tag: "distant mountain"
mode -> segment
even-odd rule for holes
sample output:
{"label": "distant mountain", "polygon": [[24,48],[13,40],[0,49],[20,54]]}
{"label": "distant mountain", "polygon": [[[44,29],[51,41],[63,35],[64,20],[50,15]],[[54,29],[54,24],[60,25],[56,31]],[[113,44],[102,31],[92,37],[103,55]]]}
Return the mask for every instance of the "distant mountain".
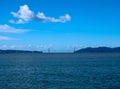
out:
{"label": "distant mountain", "polygon": [[0,50],[0,53],[42,53],[42,51],[32,51],[20,50]]}
{"label": "distant mountain", "polygon": [[108,52],[120,52],[120,47],[111,48],[109,47],[97,47],[95,48],[89,47],[81,49],[80,49],[74,52],[75,53],[81,53],[88,52],[92,53],[99,52],[105,52],[103,53]]}

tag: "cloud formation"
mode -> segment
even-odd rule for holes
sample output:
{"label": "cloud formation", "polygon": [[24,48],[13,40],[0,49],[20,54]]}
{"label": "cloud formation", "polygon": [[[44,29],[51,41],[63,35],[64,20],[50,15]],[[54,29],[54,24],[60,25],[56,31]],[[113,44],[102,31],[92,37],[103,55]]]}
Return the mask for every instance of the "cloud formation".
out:
{"label": "cloud formation", "polygon": [[38,12],[37,17],[36,15],[36,19],[44,22],[60,22],[64,23],[70,21],[71,19],[70,15],[68,14],[63,15],[65,16],[61,16],[57,19],[53,17],[49,17],[45,16],[46,15],[42,12]]}
{"label": "cloud formation", "polygon": [[0,36],[0,40],[14,40],[12,38],[5,36]]}
{"label": "cloud formation", "polygon": [[21,8],[17,11],[19,12],[11,12],[11,13],[13,16],[14,17],[19,19],[17,21],[13,20],[10,20],[11,23],[18,24],[23,24],[32,20],[36,20],[44,22],[59,22],[63,23],[67,22],[71,20],[71,16],[68,14],[64,14],[66,15],[61,16],[58,18],[51,17],[47,16],[42,12],[38,12],[38,14],[34,14],[34,12],[33,11],[29,9],[28,5],[24,5],[19,7]]}
{"label": "cloud formation", "polygon": [[27,5],[23,5],[25,6],[20,6],[20,8],[18,12],[11,12],[11,13],[15,18],[19,18],[18,19],[17,21],[11,20],[10,21],[11,23],[15,23],[19,24],[27,22],[33,19],[34,19],[34,12],[31,11]]}
{"label": "cloud formation", "polygon": [[28,32],[28,30],[22,29],[17,29],[6,24],[2,25],[0,25],[0,32],[11,33],[21,33]]}

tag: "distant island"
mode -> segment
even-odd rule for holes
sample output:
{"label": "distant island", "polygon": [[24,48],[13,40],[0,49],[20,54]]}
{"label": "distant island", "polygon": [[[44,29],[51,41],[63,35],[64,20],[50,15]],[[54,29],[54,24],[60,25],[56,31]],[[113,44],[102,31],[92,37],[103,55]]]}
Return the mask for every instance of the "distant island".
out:
{"label": "distant island", "polygon": [[44,53],[41,51],[32,51],[20,50],[0,50],[0,53]]}
{"label": "distant island", "polygon": [[112,48],[108,47],[96,47],[94,48],[90,47],[86,47],[88,48],[83,48],[73,52],[76,53],[87,53],[85,52],[92,53],[100,53],[100,52],[102,53],[113,52],[111,53],[115,52],[113,53],[118,52],[120,52],[120,47],[116,47]]}

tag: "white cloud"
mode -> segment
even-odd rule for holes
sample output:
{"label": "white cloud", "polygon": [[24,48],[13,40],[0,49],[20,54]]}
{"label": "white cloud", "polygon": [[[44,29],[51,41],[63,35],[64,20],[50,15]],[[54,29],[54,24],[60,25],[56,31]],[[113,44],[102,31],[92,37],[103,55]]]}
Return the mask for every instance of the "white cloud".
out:
{"label": "white cloud", "polygon": [[42,12],[39,12],[36,17],[38,20],[45,22],[60,22],[64,23],[71,20],[71,18],[69,14],[65,14],[64,16],[61,16],[57,19],[53,17],[49,17],[45,16],[46,15]]}
{"label": "white cloud", "polygon": [[0,40],[14,40],[12,38],[5,36],[0,36]]}
{"label": "white cloud", "polygon": [[9,20],[10,23],[17,24],[24,24],[25,22],[21,19],[17,20],[19,21]]}
{"label": "white cloud", "polygon": [[0,25],[0,32],[13,33],[23,33],[29,31],[27,30],[21,29],[17,29],[6,24],[2,25]]}
{"label": "white cloud", "polygon": [[[15,17],[19,19],[17,22],[16,20],[17,25],[18,24],[30,21],[31,20],[34,18],[34,14],[29,8],[27,5],[23,5],[25,6],[20,6],[20,8],[18,12],[11,12],[11,14]],[[14,23],[16,22],[15,21],[11,21]]]}
{"label": "white cloud", "polygon": [[33,11],[29,9],[28,5],[24,5],[19,7],[21,8],[17,11],[19,12],[11,12],[11,13],[15,18],[19,18],[18,19],[17,21],[12,20],[8,21],[15,24],[23,24],[32,20],[38,20],[44,22],[60,22],[64,23],[70,21],[71,20],[71,16],[68,14],[63,15],[65,16],[61,16],[58,18],[51,17],[47,16],[42,12],[37,12],[39,13],[35,15]]}

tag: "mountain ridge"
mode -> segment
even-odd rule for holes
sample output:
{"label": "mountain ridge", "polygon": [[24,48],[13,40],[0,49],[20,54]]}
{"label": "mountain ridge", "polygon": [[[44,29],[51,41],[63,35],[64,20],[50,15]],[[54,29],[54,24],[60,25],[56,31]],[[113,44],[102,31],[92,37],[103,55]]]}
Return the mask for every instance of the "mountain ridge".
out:
{"label": "mountain ridge", "polygon": [[120,52],[120,47],[113,47],[115,48],[107,47],[93,47],[95,48],[91,47],[86,47],[88,48],[84,48],[74,51],[74,53],[78,53],[91,52],[89,53],[101,52],[105,53],[106,52]]}

